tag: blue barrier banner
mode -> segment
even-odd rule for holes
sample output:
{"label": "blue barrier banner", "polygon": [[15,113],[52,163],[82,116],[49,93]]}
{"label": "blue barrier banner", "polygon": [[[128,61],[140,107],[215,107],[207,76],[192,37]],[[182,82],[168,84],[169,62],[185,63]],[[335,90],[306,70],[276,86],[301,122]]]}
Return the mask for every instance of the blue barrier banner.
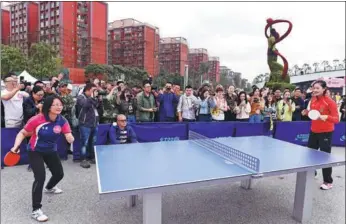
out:
{"label": "blue barrier banner", "polygon": [[[2,128],[1,131],[1,140],[2,138],[1,145],[1,166],[3,166],[3,159],[6,154],[13,146],[16,136],[19,132],[22,129],[16,128]],[[62,136],[58,139],[57,146],[59,156],[63,159],[67,159],[67,149],[68,145],[66,139]],[[28,164],[27,145],[28,144],[26,138],[22,143],[20,147],[20,153],[21,157],[19,163],[19,165],[24,164]]]}
{"label": "blue barrier banner", "polygon": [[332,143],[333,146],[341,146],[345,147],[345,134],[346,122],[341,122],[335,125],[335,129],[333,134]]}
{"label": "blue barrier banner", "polygon": [[108,142],[108,132],[110,128],[111,124],[100,124],[99,126],[98,124],[98,129],[96,145],[106,145]]}
{"label": "blue barrier banner", "polygon": [[140,123],[136,124],[131,125],[137,136],[138,142],[147,142],[168,141],[173,141],[184,140],[188,139],[188,124],[186,123]]}
{"label": "blue barrier banner", "polygon": [[[13,146],[16,136],[21,129],[17,128],[2,128],[1,131],[1,166],[3,167],[4,165],[3,160],[5,156],[10,150]],[[28,164],[28,157],[26,148],[27,144],[26,138],[22,143],[20,147],[20,159],[19,164]]]}
{"label": "blue barrier banner", "polygon": [[192,122],[188,124],[189,130],[193,131],[210,138],[225,137],[232,137],[234,133],[235,127],[235,123],[233,122]]}
{"label": "blue barrier banner", "polygon": [[276,122],[276,130],[274,136],[274,138],[288,142],[304,146],[307,146],[310,131],[311,123],[312,122],[306,121],[297,121],[293,122]]}
{"label": "blue barrier banner", "polygon": [[[97,138],[95,146],[96,145],[106,145],[108,142],[108,133],[111,124],[100,124],[98,127]],[[78,161],[80,158],[81,142],[80,138],[80,134],[78,128],[73,130],[73,133],[75,140],[73,144],[73,160]]]}
{"label": "blue barrier banner", "polygon": [[235,137],[254,136],[258,136],[269,135],[270,132],[269,131],[270,123],[268,122],[256,123],[240,122],[236,122],[235,125]]}

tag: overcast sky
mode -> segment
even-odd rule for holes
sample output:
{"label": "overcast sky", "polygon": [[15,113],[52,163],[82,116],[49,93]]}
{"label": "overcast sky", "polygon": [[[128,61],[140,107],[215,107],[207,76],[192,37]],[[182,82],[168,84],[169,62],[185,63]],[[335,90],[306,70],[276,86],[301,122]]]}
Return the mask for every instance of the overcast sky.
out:
{"label": "overcast sky", "polygon": [[[126,2],[109,2],[109,22],[120,19],[129,18],[134,18],[140,21],[149,23],[160,28],[160,37],[185,37],[188,41],[190,48],[206,48],[211,56],[219,56],[221,65],[226,66],[237,72],[242,72],[243,76],[251,81],[257,74],[269,72],[266,62],[267,43],[264,33],[267,18],[290,20],[293,24],[292,33],[276,46],[287,59],[291,68],[296,64],[300,66],[305,62],[311,64],[316,61],[340,59],[341,62],[345,57],[345,2],[333,3],[312,2],[308,3],[266,3],[262,2],[254,3],[240,3],[236,2],[218,3],[188,3],[178,2],[170,3],[166,2],[156,3],[144,2],[140,3]],[[282,36],[288,26],[280,24],[276,27]]]}

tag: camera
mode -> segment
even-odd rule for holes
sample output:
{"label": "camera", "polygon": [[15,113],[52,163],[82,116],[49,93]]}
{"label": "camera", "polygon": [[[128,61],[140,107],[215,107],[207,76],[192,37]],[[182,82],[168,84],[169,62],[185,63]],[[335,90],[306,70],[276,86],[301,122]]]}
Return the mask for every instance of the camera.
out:
{"label": "camera", "polygon": [[103,90],[98,90],[98,95],[101,96],[106,96],[107,95],[107,91]]}

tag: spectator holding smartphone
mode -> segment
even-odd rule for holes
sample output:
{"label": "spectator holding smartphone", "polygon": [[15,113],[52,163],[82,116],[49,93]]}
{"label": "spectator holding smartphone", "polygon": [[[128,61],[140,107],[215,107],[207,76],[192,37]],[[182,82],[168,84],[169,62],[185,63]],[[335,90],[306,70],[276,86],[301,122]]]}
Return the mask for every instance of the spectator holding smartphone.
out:
{"label": "spectator holding smartphone", "polygon": [[24,98],[28,97],[30,95],[26,92],[21,90],[25,87],[23,84],[19,84],[16,76],[14,73],[10,73],[4,77],[5,89],[6,90],[1,91],[1,100],[4,107],[4,112],[5,112],[4,116],[5,126],[7,128],[18,128],[22,126],[23,122],[23,106]]}
{"label": "spectator holding smartphone", "polygon": [[289,90],[285,90],[283,95],[283,99],[278,102],[277,105],[277,120],[282,121],[292,121],[293,112],[295,111],[295,103],[291,100],[290,96],[290,92]]}

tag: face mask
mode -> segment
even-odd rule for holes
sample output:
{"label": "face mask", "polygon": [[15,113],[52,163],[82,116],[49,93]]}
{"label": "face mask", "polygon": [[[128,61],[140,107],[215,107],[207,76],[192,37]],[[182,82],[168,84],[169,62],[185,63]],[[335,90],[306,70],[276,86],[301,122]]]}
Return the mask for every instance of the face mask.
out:
{"label": "face mask", "polygon": [[171,90],[171,87],[167,87],[166,90],[169,91]]}

